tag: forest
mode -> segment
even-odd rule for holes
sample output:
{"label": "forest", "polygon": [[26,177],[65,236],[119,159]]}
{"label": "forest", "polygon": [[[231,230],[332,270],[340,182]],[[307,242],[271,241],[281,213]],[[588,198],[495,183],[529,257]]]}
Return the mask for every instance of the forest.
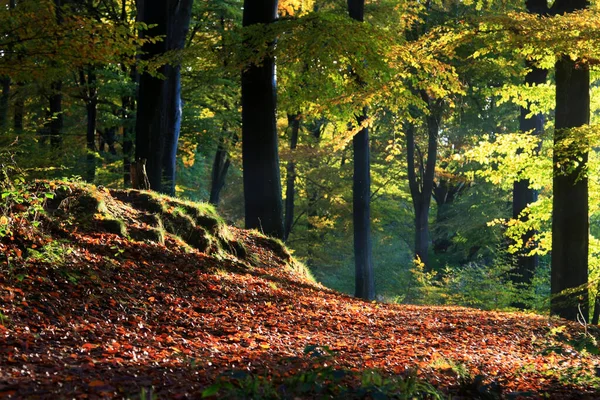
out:
{"label": "forest", "polygon": [[[544,320],[535,318],[562,317],[551,337],[574,337],[581,326],[584,354],[598,355],[595,333],[600,318],[600,3],[594,0],[0,0],[0,241],[5,260],[0,268],[0,333],[18,342],[20,319],[47,312],[48,326],[66,317],[54,309],[30,305],[28,290],[53,304],[63,293],[93,293],[92,303],[106,294],[100,282],[114,282],[113,269],[162,263],[146,275],[137,270],[117,273],[125,283],[99,307],[109,313],[140,295],[153,311],[144,311],[144,325],[171,303],[170,312],[198,294],[161,292],[170,279],[184,286],[183,277],[162,275],[167,267],[200,279],[188,268],[190,254],[207,254],[205,283],[193,283],[208,291],[257,285],[261,308],[281,300],[267,300],[283,291],[284,279],[325,291],[313,296],[336,315],[347,303],[393,324],[389,311],[365,311],[362,307],[392,304],[469,326],[485,319],[473,310],[504,311],[514,322],[495,316],[506,333],[512,324],[522,325],[514,315],[527,316],[540,331]],[[436,387],[444,393],[476,398],[475,392],[495,395],[485,367],[481,374],[462,374],[462,364],[444,358],[430,389],[417,373],[415,397],[437,398]],[[342,352],[349,344],[310,342],[310,334],[295,337],[320,364],[317,375],[301,376],[319,387],[310,387],[306,398],[349,395],[336,384],[350,380],[326,366],[335,352],[353,372],[356,360]],[[288,398],[273,388],[271,395],[257,377],[214,384],[219,364],[182,398],[210,397],[237,388],[232,398]],[[87,379],[87,386],[98,397],[155,398],[150,385],[128,383],[121,387],[101,375]],[[102,348],[89,339],[78,345],[89,359],[96,350],[106,358],[127,350],[122,338]],[[0,394],[25,398],[46,392],[25,391],[0,366]],[[243,263],[248,271],[291,268],[293,279],[285,272],[248,272],[254,279],[224,283]],[[197,359],[165,338],[159,342],[177,347],[177,365],[187,374]],[[544,392],[537,376],[509,388],[515,394]],[[598,359],[591,359],[591,381],[568,383],[598,389]],[[558,377],[546,393],[576,398],[589,393],[557,390]],[[265,339],[254,339],[258,351],[270,351],[277,347]],[[496,372],[507,391],[515,372]],[[157,394],[169,399],[181,388],[172,386]],[[17,356],[0,342],[7,364]],[[311,298],[286,286],[286,297]],[[387,388],[372,376],[362,383]],[[76,384],[62,396],[79,393]],[[396,369],[373,361],[373,368]],[[22,302],[8,306],[21,292]],[[364,392],[364,398],[376,398],[375,392]]]}

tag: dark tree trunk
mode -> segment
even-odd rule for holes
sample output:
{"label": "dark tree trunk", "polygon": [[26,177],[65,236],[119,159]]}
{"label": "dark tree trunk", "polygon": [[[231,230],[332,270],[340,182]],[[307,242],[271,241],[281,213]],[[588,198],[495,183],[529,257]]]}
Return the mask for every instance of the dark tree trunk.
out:
{"label": "dark tree trunk", "polygon": [[[320,197],[319,188],[316,182],[307,176],[306,189],[308,203],[307,206],[307,229],[309,232],[315,230],[316,228],[312,222],[313,218],[318,217],[319,215],[318,201]],[[311,125],[305,125],[310,134],[310,138],[309,138],[311,147],[318,150],[320,146],[320,142],[324,127],[324,121],[320,120],[316,120]],[[311,157],[308,161],[310,171],[318,166],[318,161],[317,157]],[[312,249],[308,248],[309,260],[312,253]]]}
{"label": "dark tree trunk", "polygon": [[[526,221],[527,217],[520,216],[521,212],[530,204],[537,200],[537,191],[531,188],[529,180],[526,179],[514,182],[513,189],[513,218]],[[539,261],[538,255],[528,256],[529,249],[524,249],[517,254],[515,269],[512,278],[513,282],[519,285],[528,285],[530,284]],[[526,108],[521,108],[520,114],[519,127],[520,131],[525,132],[531,132],[535,135],[539,135],[543,132],[544,118],[542,114],[538,114],[526,119],[526,116],[531,112]],[[532,69],[527,75],[525,81],[528,84],[543,84],[546,80],[547,70],[532,67]],[[535,232],[529,231],[524,233],[521,239],[524,244],[528,243],[532,238]],[[522,308],[523,304],[515,304],[515,306]]]}
{"label": "dark tree trunk", "polygon": [[[248,229],[256,229],[274,237],[283,238],[283,210],[278,149],[278,139],[276,125],[276,107],[275,62],[273,57],[266,56],[260,65],[250,65],[242,73],[242,145],[245,212],[245,224]],[[275,21],[277,14],[277,0],[266,0],[260,1],[244,0],[243,27],[261,23],[267,24]]]}
{"label": "dark tree trunk", "polygon": [[[371,194],[370,185],[370,159],[369,132],[367,127],[363,127],[353,138],[354,164],[353,187],[353,215],[354,237],[355,271],[355,297],[371,300],[375,299],[375,290],[372,257],[371,222],[370,217],[370,198]],[[366,117],[366,112],[362,117],[358,118],[357,121],[360,125]]]}
{"label": "dark tree trunk", "polygon": [[434,235],[433,244],[433,250],[435,254],[440,254],[445,253],[452,244],[451,238],[454,236],[454,232],[448,232],[444,224],[449,220],[449,210],[455,199],[462,191],[465,187],[465,182],[438,177],[438,181],[434,183],[434,188],[432,194],[437,206],[436,224],[433,230]]}
{"label": "dark tree trunk", "polygon": [[[526,255],[530,251],[524,248],[516,256],[516,261],[514,270],[512,276],[512,281],[519,286],[526,286],[530,284],[539,263],[539,259],[538,255]],[[521,217],[520,214],[530,204],[537,200],[537,191],[531,189],[529,180],[514,181],[513,190],[513,218],[525,221],[527,217]],[[543,132],[544,119],[542,114],[535,115],[529,118],[525,117],[530,113],[528,108],[522,107],[520,111],[519,130],[523,132],[532,131],[532,134],[539,135]],[[531,66],[531,70],[527,75],[525,79],[525,84],[540,84],[545,83],[547,75],[547,70]],[[536,14],[543,15],[547,14],[548,10],[547,0],[527,0],[526,5],[529,12]],[[529,231],[524,233],[521,239],[526,245],[532,238],[535,232]],[[519,302],[512,305],[518,308],[524,308],[524,304]]]}
{"label": "dark tree trunk", "polygon": [[11,81],[9,77],[5,77],[0,80],[2,88],[2,92],[0,95],[0,133],[4,132],[8,126],[8,115],[9,105],[10,91]]}
{"label": "dark tree trunk", "polygon": [[[430,270],[428,255],[429,245],[429,213],[434,185],[435,170],[440,122],[442,113],[442,101],[430,98],[425,92],[421,92],[422,99],[428,104],[428,113],[426,120],[428,138],[427,159],[419,152],[415,142],[414,131],[414,126],[409,125],[406,133],[407,143],[407,164],[409,185],[415,213],[415,257],[424,264],[426,269]],[[418,156],[418,162],[414,161]]]}
{"label": "dark tree trunk", "polygon": [[285,209],[284,232],[284,236],[283,240],[287,241],[292,229],[294,220],[294,211],[296,170],[295,161],[293,158],[294,154],[293,153],[297,146],[300,126],[300,113],[293,114],[295,115],[288,114],[288,125],[291,129],[290,144],[290,151],[291,149],[290,159],[287,164],[286,169],[286,186]]}
{"label": "dark tree trunk", "polygon": [[[165,136],[162,131],[165,111],[162,104],[165,89],[163,80],[145,72],[140,74],[137,107],[135,150],[135,160],[146,160],[146,170],[151,190],[161,191],[162,167],[162,161]],[[143,37],[151,37],[160,36],[164,38],[167,34],[168,1],[158,0],[138,0],[138,20],[151,26],[149,30],[141,32]],[[156,42],[146,42],[142,49],[143,53],[142,60],[148,60],[167,51],[166,40]],[[166,67],[162,66],[158,72],[164,75]]]}
{"label": "dark tree trunk", "polygon": [[[588,288],[589,213],[588,196],[588,181],[585,170],[588,157],[587,150],[580,150],[585,147],[585,138],[575,138],[583,141],[577,146],[568,146],[566,153],[560,142],[570,135],[569,129],[589,124],[590,106],[589,86],[590,80],[589,66],[580,60],[574,62],[567,56],[562,56],[555,64],[556,96],[553,173],[552,260],[551,269],[551,313],[570,320],[576,320],[580,310],[586,321],[589,317]],[[560,14],[586,8],[587,0],[555,0],[552,13]],[[571,289],[572,294],[560,295],[565,289]],[[569,170],[564,170],[564,165],[573,167]]]}
{"label": "dark tree trunk", "polygon": [[[209,202],[215,206],[215,207],[219,205],[221,191],[224,186],[227,173],[230,166],[230,160],[225,144],[225,139],[222,137],[218,145],[213,164],[211,178],[211,189]],[[223,126],[223,134],[227,130]]]}
{"label": "dark tree trunk", "polygon": [[47,125],[47,131],[50,136],[50,142],[53,147],[59,147],[62,143],[63,118],[62,109],[62,81],[56,81],[51,84],[51,92],[49,98],[49,110],[48,115],[49,121]]}
{"label": "dark tree trunk", "polygon": [[122,99],[122,104],[121,117],[123,120],[123,146],[122,146],[124,166],[123,173],[123,181],[125,188],[131,184],[131,176],[130,172],[133,153],[133,140],[135,135],[135,131],[132,125],[133,116],[135,112],[135,106],[133,97],[125,96]]}
{"label": "dark tree trunk", "polygon": [[[166,111],[165,149],[163,153],[163,177],[161,185],[161,192],[175,196],[176,159],[178,139],[179,140],[182,116],[181,83],[181,68],[178,62],[174,64],[167,66],[167,77],[166,104],[164,104]],[[172,51],[183,50],[185,46],[185,42],[190,23],[191,17],[193,0],[169,0],[168,40],[168,50]]]}
{"label": "dark tree trunk", "polygon": [[[375,298],[375,290],[372,257],[371,224],[370,217],[370,145],[368,128],[364,127],[353,137],[354,163],[353,188],[353,214],[355,269],[355,297],[371,300]],[[347,0],[348,10],[350,18],[360,22],[364,22],[364,0]],[[366,108],[357,121],[360,125],[366,118]]]}
{"label": "dark tree trunk", "polygon": [[[51,83],[50,87],[49,106],[49,110],[48,114],[49,120],[47,124],[47,131],[50,136],[50,142],[53,147],[59,147],[62,143],[63,118],[62,109],[62,81],[58,80]],[[63,23],[63,12],[62,8],[63,4],[63,0],[54,0],[56,20],[59,25]]]}
{"label": "dark tree trunk", "polygon": [[81,71],[81,82],[85,96],[87,117],[86,142],[86,146],[88,151],[87,158],[87,162],[86,181],[90,183],[94,181],[96,172],[96,160],[95,153],[97,149],[95,143],[96,138],[97,116],[97,111],[98,103],[96,83],[96,76],[92,67],[89,67],[86,81],[84,70]]}
{"label": "dark tree trunk", "polygon": [[16,134],[20,134],[23,130],[23,123],[25,108],[23,89],[24,85],[20,81],[17,85],[18,89],[15,95],[14,111],[13,116],[13,128]]}
{"label": "dark tree trunk", "polygon": [[[556,62],[556,115],[554,140],[555,144],[553,183],[552,256],[551,275],[551,312],[567,319],[576,320],[580,305],[584,318],[588,318],[588,262],[589,230],[588,181],[585,170],[589,153],[571,146],[567,154],[559,149],[564,138],[570,136],[568,129],[589,124],[590,99],[589,94],[589,69],[587,65],[573,61],[565,55]],[[559,295],[563,290],[577,288],[573,294]],[[571,166],[576,165],[571,171],[565,171],[563,165]]]}
{"label": "dark tree trunk", "polygon": [[[136,127],[136,159],[147,159],[146,169],[151,189],[174,195],[175,181],[175,161],[181,121],[180,76],[180,67],[176,64],[160,67],[159,72],[165,76],[167,80],[162,80],[147,73],[141,74],[139,88]],[[176,1],[140,0],[138,7],[139,21],[156,26],[147,31],[146,36],[164,36],[165,40],[155,43],[146,43],[143,49],[145,53],[142,59],[149,59],[170,50],[182,50],[185,40],[185,36],[189,27],[192,0]]]}

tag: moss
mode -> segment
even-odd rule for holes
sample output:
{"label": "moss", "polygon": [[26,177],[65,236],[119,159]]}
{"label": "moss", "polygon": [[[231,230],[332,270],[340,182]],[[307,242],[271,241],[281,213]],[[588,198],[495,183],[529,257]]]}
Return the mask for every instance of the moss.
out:
{"label": "moss", "polygon": [[102,213],[106,211],[106,208],[102,202],[98,199],[89,193],[84,193],[78,197],[71,203],[70,209],[74,212],[80,214],[84,214],[93,215],[97,213]]}
{"label": "moss", "polygon": [[142,241],[150,241],[159,243],[164,245],[165,241],[165,234],[162,228],[134,228],[130,230],[130,237],[135,240]]}
{"label": "moss", "polygon": [[124,221],[116,219],[98,219],[97,222],[99,226],[107,232],[117,234],[123,237],[128,237],[127,227]]}
{"label": "moss", "polygon": [[248,251],[246,247],[242,241],[236,240],[232,240],[228,242],[227,243],[227,247],[233,255],[240,259],[246,259],[248,255]]}
{"label": "moss", "polygon": [[123,202],[131,204],[135,208],[150,213],[160,213],[164,211],[164,206],[158,195],[151,192],[148,192],[131,189],[129,190],[111,190],[110,193],[113,197]]}

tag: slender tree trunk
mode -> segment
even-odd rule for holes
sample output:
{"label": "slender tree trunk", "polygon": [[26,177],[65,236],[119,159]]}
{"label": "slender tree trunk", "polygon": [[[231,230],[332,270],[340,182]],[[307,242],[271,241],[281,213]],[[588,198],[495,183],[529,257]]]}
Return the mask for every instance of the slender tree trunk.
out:
{"label": "slender tree trunk", "polygon": [[[537,191],[530,187],[530,180],[524,179],[513,183],[513,218],[526,221],[527,217],[520,216],[521,212],[530,204],[537,200]],[[517,254],[516,264],[512,278],[513,282],[519,285],[529,285],[533,278],[534,273],[538,265],[539,257],[536,255],[531,256],[527,255],[530,250],[524,249]],[[531,112],[526,108],[521,108],[521,113],[519,123],[519,127],[520,131],[525,132],[532,131],[534,135],[540,135],[543,131],[544,118],[542,114],[538,114],[526,119],[526,116]],[[547,71],[532,66],[532,70],[527,75],[525,81],[528,84],[543,84],[546,80]],[[524,233],[521,239],[524,244],[528,243],[532,238],[535,232],[529,231]],[[524,304],[514,304],[522,308]]]}
{"label": "slender tree trunk", "polygon": [[[375,298],[375,289],[372,258],[371,223],[370,218],[370,145],[368,128],[364,127],[353,137],[354,163],[353,188],[353,214],[355,269],[355,297],[371,300]],[[350,18],[360,22],[364,22],[364,0],[347,0],[348,10]],[[356,119],[360,125],[366,118],[366,108],[362,116]]]}
{"label": "slender tree trunk", "polygon": [[181,82],[180,67],[167,66],[166,95],[164,99],[165,103],[163,106],[166,110],[165,145],[163,154],[161,192],[174,196],[175,192],[176,163],[177,147],[180,131],[182,113],[181,102]]}
{"label": "slender tree trunk", "polygon": [[[524,249],[517,254],[516,262],[512,279],[515,284],[528,286],[531,282],[534,274],[539,262],[539,257],[536,255],[531,256],[527,255],[528,250]],[[513,187],[513,219],[520,219],[525,221],[527,217],[521,217],[520,214],[530,204],[537,200],[537,191],[531,189],[529,180],[525,180],[515,181]],[[544,120],[542,114],[535,115],[530,118],[525,117],[530,113],[529,109],[522,107],[520,113],[519,128],[521,132],[533,131],[533,135],[540,135],[543,131]],[[525,84],[541,84],[546,82],[547,71],[533,66],[531,66],[531,70],[527,75],[525,79]],[[534,14],[543,15],[547,14],[548,10],[547,0],[527,0],[526,5],[529,12]],[[524,233],[521,239],[524,244],[528,243],[536,232],[529,231]],[[524,308],[524,304],[520,302],[513,305],[519,308]]]}
{"label": "slender tree trunk", "polygon": [[[370,198],[371,194],[370,185],[370,159],[369,132],[367,127],[363,127],[353,138],[354,161],[353,190],[353,215],[354,237],[355,271],[355,297],[371,300],[375,299],[375,289],[372,258],[371,224],[370,215]],[[366,117],[366,113],[356,121],[361,124]]]}
{"label": "slender tree trunk", "polygon": [[53,147],[60,147],[62,143],[62,134],[64,123],[63,124],[62,101],[62,81],[56,81],[51,84],[51,93],[49,99],[49,114],[48,112],[49,121],[47,125],[48,129],[48,133],[50,136],[50,142]]}
{"label": "slender tree trunk", "polygon": [[[176,162],[178,139],[179,140],[182,116],[181,83],[181,69],[179,61],[167,66],[167,88],[165,97],[167,102],[165,105],[166,113],[165,150],[163,154],[163,179],[161,185],[161,191],[171,195],[175,195]],[[168,38],[167,36],[168,51],[179,51],[184,49],[186,37],[188,32],[191,18],[193,0],[169,0]]]}
{"label": "slender tree trunk", "polygon": [[428,223],[429,213],[434,186],[435,168],[437,157],[438,137],[443,104],[441,100],[436,100],[429,97],[425,92],[421,92],[422,99],[428,104],[428,114],[426,118],[426,122],[428,137],[427,157],[425,161],[423,154],[419,154],[419,164],[415,164],[416,150],[414,131],[414,126],[409,125],[406,133],[407,143],[407,161],[409,185],[415,213],[415,256],[424,264],[426,269],[430,270],[428,255],[429,245],[429,227]]}
{"label": "slender tree trunk", "polygon": [[134,106],[135,108],[134,98],[125,95],[122,99],[122,104],[121,117],[124,121],[123,126],[123,146],[122,146],[124,166],[123,173],[123,183],[125,187],[129,186],[131,183],[131,176],[130,172],[133,153],[133,143],[135,132],[132,122],[135,111]]}
{"label": "slender tree trunk", "polygon": [[88,67],[87,81],[84,73],[82,70],[82,84],[86,99],[87,122],[86,137],[86,147],[88,151],[87,158],[87,162],[86,181],[90,183],[94,181],[96,172],[96,161],[95,157],[96,147],[95,140],[96,142],[97,113],[98,101],[96,83],[96,76],[93,67]]}
{"label": "slender tree trunk", "polygon": [[0,95],[0,134],[7,130],[8,124],[8,117],[9,103],[10,93],[11,81],[9,77],[5,77],[0,80],[2,88],[2,91]]}
{"label": "slender tree trunk", "polygon": [[[257,229],[269,235],[279,238],[283,238],[283,210],[278,149],[278,139],[276,125],[276,106],[275,61],[273,57],[267,55],[260,65],[251,65],[242,72],[242,145],[245,212],[245,224],[248,229]],[[266,0],[262,1],[244,0],[243,27],[261,23],[267,24],[276,21],[278,0]]]}
{"label": "slender tree trunk", "polygon": [[[216,207],[219,205],[221,191],[225,184],[225,179],[230,165],[230,161],[227,150],[224,143],[225,139],[222,137],[218,145],[213,164],[211,178],[211,189],[209,201],[212,204]],[[223,134],[226,131],[225,126],[223,128]]]}
{"label": "slender tree trunk", "polygon": [[300,126],[300,113],[293,114],[295,115],[288,114],[288,125],[291,129],[290,144],[290,151],[291,149],[290,159],[287,164],[286,169],[286,188],[285,209],[284,232],[284,242],[288,239],[292,229],[294,218],[294,212],[296,169],[295,161],[293,158],[293,153],[297,146]]}
{"label": "slender tree trunk", "polygon": [[16,134],[22,133],[23,129],[23,124],[25,109],[24,97],[23,90],[24,84],[18,81],[17,85],[18,89],[15,94],[15,98],[13,118],[13,128]]}

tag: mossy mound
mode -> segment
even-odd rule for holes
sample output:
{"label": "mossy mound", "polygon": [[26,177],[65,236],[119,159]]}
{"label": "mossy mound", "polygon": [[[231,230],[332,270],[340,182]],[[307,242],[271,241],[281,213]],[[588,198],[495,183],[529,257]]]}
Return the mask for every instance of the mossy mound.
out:
{"label": "mossy mound", "polygon": [[245,231],[228,226],[218,214],[212,205],[182,200],[149,191],[110,189],[81,183],[49,182],[55,194],[46,204],[48,222],[55,227],[59,226],[63,229],[80,229],[117,235],[125,239],[164,245],[168,236],[184,247],[197,250],[208,255],[236,260],[237,265],[248,267],[271,265],[287,265],[293,273],[311,279],[310,274],[303,265],[295,261],[285,246],[281,241],[268,237],[256,231]]}

